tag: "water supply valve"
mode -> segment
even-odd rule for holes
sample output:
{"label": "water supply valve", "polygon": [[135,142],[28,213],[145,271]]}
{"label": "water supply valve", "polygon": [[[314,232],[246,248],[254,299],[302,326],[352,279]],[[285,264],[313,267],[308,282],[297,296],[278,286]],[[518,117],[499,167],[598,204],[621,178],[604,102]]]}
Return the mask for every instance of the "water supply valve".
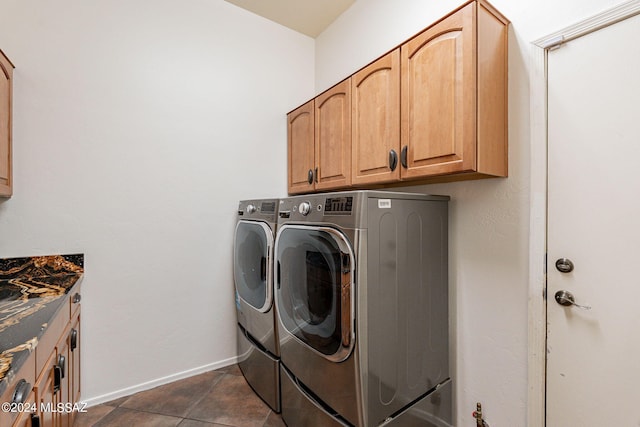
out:
{"label": "water supply valve", "polygon": [[478,402],[477,405],[476,411],[473,412],[472,415],[476,420],[476,427],[489,427],[489,424],[483,419],[482,414],[482,407],[480,402]]}

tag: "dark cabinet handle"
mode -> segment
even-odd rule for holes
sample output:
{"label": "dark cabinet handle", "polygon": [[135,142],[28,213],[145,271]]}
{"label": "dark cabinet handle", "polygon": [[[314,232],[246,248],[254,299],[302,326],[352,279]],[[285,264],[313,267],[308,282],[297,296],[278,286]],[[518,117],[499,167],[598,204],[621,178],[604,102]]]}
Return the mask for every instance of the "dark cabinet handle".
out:
{"label": "dark cabinet handle", "polygon": [[32,413],[30,419],[31,417],[31,427],[40,427],[40,417],[36,413]]}
{"label": "dark cabinet handle", "polygon": [[312,169],[309,169],[308,174],[308,184],[312,184],[313,182],[314,177],[314,173]]}
{"label": "dark cabinet handle", "polygon": [[398,157],[396,151],[393,149],[392,148],[389,152],[389,166],[392,172],[393,171],[396,169],[398,161]]}
{"label": "dark cabinet handle", "polygon": [[60,371],[61,379],[65,378],[66,374],[66,357],[63,355],[59,355],[58,360],[58,366],[60,369]]}
{"label": "dark cabinet handle", "polygon": [[78,332],[75,328],[71,330],[70,337],[70,350],[73,351],[77,348],[77,344]]}
{"label": "dark cabinet handle", "polygon": [[81,300],[81,295],[79,293],[75,293],[73,297],[73,303],[79,303]]}
{"label": "dark cabinet handle", "polygon": [[54,377],[53,392],[56,393],[60,390],[61,386],[62,378],[62,373],[61,369],[59,365],[54,365]]}
{"label": "dark cabinet handle", "polygon": [[402,148],[401,153],[401,163],[402,165],[405,169],[408,168],[407,158],[408,146],[406,145]]}
{"label": "dark cabinet handle", "polygon": [[55,394],[60,391],[62,380],[65,376],[66,366],[66,357],[62,355],[59,355],[57,363],[54,367],[54,379],[53,390]]}
{"label": "dark cabinet handle", "polygon": [[12,403],[20,404],[25,402],[31,390],[31,384],[24,379],[20,379],[16,385],[14,393],[12,399]]}
{"label": "dark cabinet handle", "polygon": [[315,168],[315,174],[314,172],[315,178],[315,182],[318,183],[318,167]]}

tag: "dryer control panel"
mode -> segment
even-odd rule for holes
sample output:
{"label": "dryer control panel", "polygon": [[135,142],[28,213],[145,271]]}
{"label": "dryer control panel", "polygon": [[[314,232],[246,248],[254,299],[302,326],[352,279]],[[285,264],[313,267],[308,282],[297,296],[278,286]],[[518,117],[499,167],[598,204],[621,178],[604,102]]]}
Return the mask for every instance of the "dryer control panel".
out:
{"label": "dryer control panel", "polygon": [[325,214],[340,215],[350,215],[353,209],[353,197],[349,196],[345,196],[341,197],[327,197],[325,201],[324,208]]}

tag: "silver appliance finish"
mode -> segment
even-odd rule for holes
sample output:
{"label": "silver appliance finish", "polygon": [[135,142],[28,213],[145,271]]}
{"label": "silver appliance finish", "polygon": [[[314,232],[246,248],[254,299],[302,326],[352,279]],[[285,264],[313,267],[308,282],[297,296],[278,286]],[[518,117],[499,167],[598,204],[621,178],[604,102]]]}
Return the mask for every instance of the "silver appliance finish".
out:
{"label": "silver appliance finish", "polygon": [[280,201],[278,227],[275,249],[275,292],[281,353],[282,413],[285,422],[292,426],[305,417],[304,411],[323,413],[304,426],[402,426],[406,425],[449,426],[452,422],[452,402],[449,367],[448,290],[448,197],[380,191],[349,191],[290,197]]}
{"label": "silver appliance finish", "polygon": [[234,236],[234,256],[233,260],[237,322],[237,347],[239,358],[239,366],[247,381],[257,394],[276,412],[280,412],[279,342],[277,336],[275,306],[273,299],[273,252],[277,221],[279,199],[240,201],[238,211],[238,216]]}

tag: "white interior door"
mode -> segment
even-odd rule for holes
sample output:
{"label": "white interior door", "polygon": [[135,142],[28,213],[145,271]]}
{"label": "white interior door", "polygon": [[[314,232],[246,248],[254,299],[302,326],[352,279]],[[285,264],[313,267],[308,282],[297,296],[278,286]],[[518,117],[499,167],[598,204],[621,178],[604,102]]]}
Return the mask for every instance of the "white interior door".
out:
{"label": "white interior door", "polygon": [[[548,54],[548,179],[547,340],[547,427],[640,426],[640,15],[571,41]],[[577,302],[592,309],[559,305],[553,296],[560,291],[569,291]],[[575,267],[571,272],[560,272],[555,265],[557,259],[570,259]]]}

